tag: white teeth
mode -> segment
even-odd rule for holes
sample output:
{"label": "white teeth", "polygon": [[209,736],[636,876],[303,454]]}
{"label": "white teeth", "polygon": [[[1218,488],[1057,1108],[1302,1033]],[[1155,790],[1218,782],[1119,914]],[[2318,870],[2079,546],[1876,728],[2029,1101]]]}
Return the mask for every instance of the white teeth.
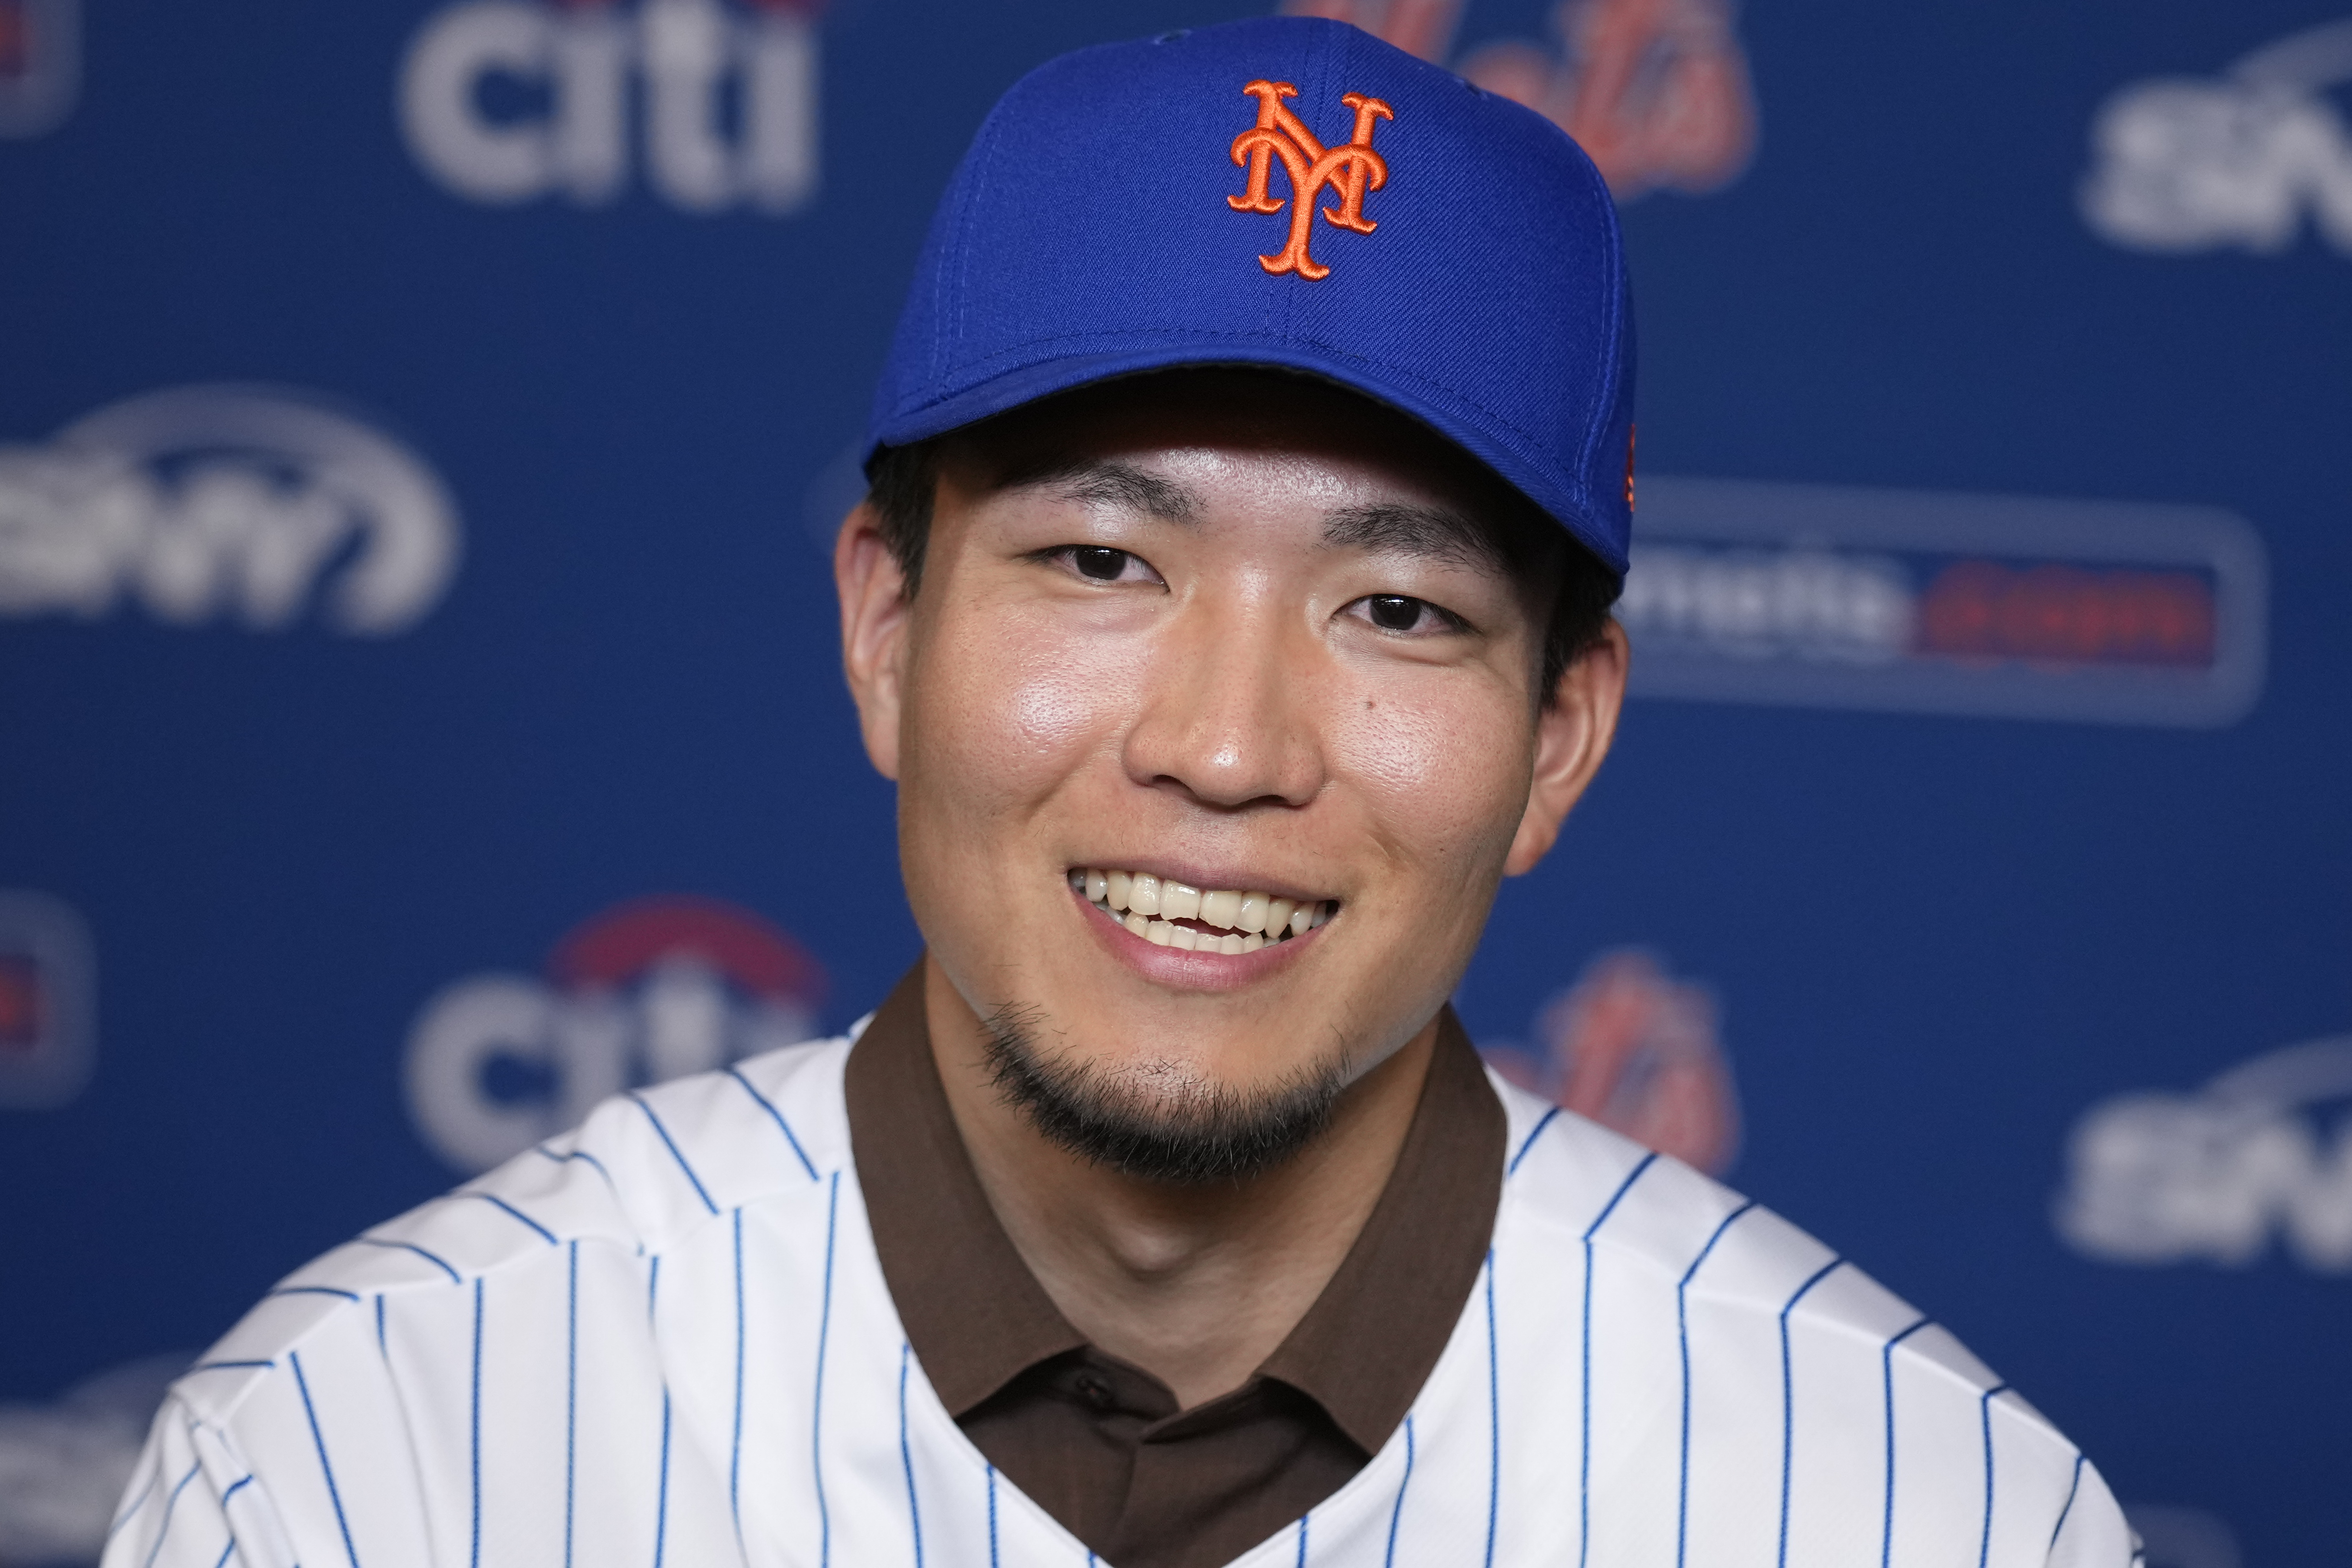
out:
{"label": "white teeth", "polygon": [[[1338,908],[1333,901],[1297,902],[1255,891],[1203,890],[1151,873],[1081,867],[1066,873],[1071,886],[1132,932],[1157,945],[1236,956],[1303,935],[1328,922]],[[1188,920],[1213,929],[1202,930],[1181,923]]]}

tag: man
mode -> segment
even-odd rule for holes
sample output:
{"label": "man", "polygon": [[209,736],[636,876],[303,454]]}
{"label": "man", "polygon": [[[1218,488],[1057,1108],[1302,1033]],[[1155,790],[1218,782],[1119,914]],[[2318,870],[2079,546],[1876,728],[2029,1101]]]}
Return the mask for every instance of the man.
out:
{"label": "man", "polygon": [[1948,1336],[1795,1228],[1694,1173],[1491,1080],[1448,1009],[1502,878],[1540,861],[1611,744],[1628,656],[1607,609],[1623,569],[1632,501],[1631,332],[1612,209],[1589,162],[1545,121],[1343,26],[1281,19],[1073,55],[1018,84],[988,120],[941,206],[877,403],[870,494],[836,549],[845,664],[872,762],[899,785],[902,869],[927,954],[860,1031],[609,1103],[581,1129],[301,1270],[191,1372],[162,1415],[108,1563],[1031,1564],[2114,1564],[2134,1551],[2106,1488],[2070,1445]]}

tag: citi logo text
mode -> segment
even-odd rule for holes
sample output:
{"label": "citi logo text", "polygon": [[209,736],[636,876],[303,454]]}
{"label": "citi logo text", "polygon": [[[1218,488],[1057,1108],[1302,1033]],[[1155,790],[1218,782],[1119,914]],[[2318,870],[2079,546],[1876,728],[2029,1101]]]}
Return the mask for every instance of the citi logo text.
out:
{"label": "citi logo text", "polygon": [[[2054,1208],[2056,1230],[2078,1251],[2103,1261],[2145,1265],[2197,1262],[2240,1268],[2260,1260],[2276,1242],[2307,1269],[2327,1274],[2352,1274],[2352,1117],[2339,1113],[2352,1096],[2352,1035],[2276,1051],[2226,1072],[2193,1094],[2139,1092],[2116,1096],[2094,1107],[2078,1121],[2070,1142],[2068,1182]],[[2330,1106],[2339,1111],[2331,1126],[2322,1117]]]}
{"label": "citi logo text", "polygon": [[1339,204],[1320,209],[1332,225],[1369,235],[1379,226],[1362,214],[1365,194],[1386,184],[1389,172],[1384,159],[1371,149],[1377,122],[1395,118],[1390,105],[1378,99],[1349,92],[1340,100],[1356,117],[1349,142],[1328,149],[1283,100],[1298,95],[1294,84],[1260,79],[1247,83],[1242,91],[1258,99],[1257,125],[1237,137],[1231,147],[1232,161],[1248,171],[1245,193],[1226,198],[1236,211],[1270,214],[1281,212],[1286,203],[1268,190],[1272,167],[1279,160],[1289,182],[1291,215],[1287,242],[1282,251],[1258,258],[1265,271],[1318,280],[1328,276],[1329,267],[1314,260],[1308,249],[1318,194],[1328,185],[1339,197]]}
{"label": "citi logo text", "polygon": [[2109,98],[2093,126],[2093,165],[2079,193],[2084,217],[2094,230],[2116,245],[2138,250],[2179,253],[2234,247],[2260,254],[2280,253],[2296,244],[2308,223],[2336,250],[2352,256],[2352,131],[2326,92],[2352,80],[2352,19],[2298,33],[2252,53],[2215,78],[2159,78],[2132,84]]}
{"label": "citi logo text", "polygon": [[439,478],[418,455],[395,441],[302,394],[239,386],[194,386],[139,396],[82,419],[44,444],[0,448],[0,619],[59,614],[96,620],[133,601],[164,622],[189,626],[228,618],[257,632],[286,629],[314,609],[331,628],[352,635],[387,635],[409,629],[438,602],[457,568],[460,531],[455,506]]}
{"label": "citi logo text", "polygon": [[812,1037],[824,988],[823,970],[788,935],[751,912],[711,899],[664,895],[622,904],[586,922],[556,945],[544,978],[501,973],[478,974],[449,985],[427,1003],[408,1038],[404,1076],[410,1113],[423,1141],[452,1166],[470,1173],[486,1170],[576,1124],[601,1101],[629,1088],[722,1068],[738,1060]]}
{"label": "citi logo text", "polygon": [[614,203],[627,192],[638,152],[646,183],[676,209],[705,214],[738,208],[781,215],[803,207],[818,189],[818,50],[813,0],[761,0],[741,6],[713,0],[644,0],[634,7],[608,0],[467,0],[432,16],[413,41],[400,72],[397,110],[407,144],[423,170],[456,196],[488,204],[513,204],[557,195],[587,208]]}

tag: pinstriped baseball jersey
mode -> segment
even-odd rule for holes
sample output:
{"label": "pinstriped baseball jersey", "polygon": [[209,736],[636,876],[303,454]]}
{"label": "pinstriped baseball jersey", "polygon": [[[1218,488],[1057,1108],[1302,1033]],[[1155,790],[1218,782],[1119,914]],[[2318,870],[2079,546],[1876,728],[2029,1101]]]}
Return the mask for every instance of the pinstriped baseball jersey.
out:
{"label": "pinstriped baseball jersey", "polygon": [[[946,1414],[908,1347],[867,1233],[842,1097],[848,1039],[787,1050],[605,1103],[581,1129],[326,1256],[281,1284],[184,1378],[161,1413],[105,1556],[106,1568],[1087,1568],[1088,1551],[992,1469]],[[1394,1438],[1334,1496],[1238,1560],[1246,1568],[1543,1565],[1547,1568],[2127,1568],[2135,1546],[2105,1483],[2070,1444],[1949,1336],[1795,1228],[1694,1172],[1498,1082],[1512,1130],[1491,1254],[1441,1359]]]}

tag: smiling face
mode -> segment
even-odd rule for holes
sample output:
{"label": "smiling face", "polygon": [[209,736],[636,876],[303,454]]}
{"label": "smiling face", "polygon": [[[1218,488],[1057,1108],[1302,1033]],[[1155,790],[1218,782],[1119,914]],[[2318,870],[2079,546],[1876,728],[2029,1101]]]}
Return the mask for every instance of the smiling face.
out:
{"label": "smiling face", "polygon": [[1278,1156],[1313,1133],[1333,1096],[1427,1029],[1468,964],[1501,877],[1538,859],[1606,746],[1622,674],[1622,641],[1612,632],[1560,683],[1561,702],[1538,702],[1552,534],[1495,527],[1509,507],[1493,480],[1416,425],[1318,383],[1242,371],[1126,382],[1030,411],[945,447],[919,591],[895,612],[849,613],[849,661],[875,761],[899,782],[902,862],[909,900],[934,961],[992,1038],[1000,1081],[1050,1134],[1145,1176],[1232,1174]]}

